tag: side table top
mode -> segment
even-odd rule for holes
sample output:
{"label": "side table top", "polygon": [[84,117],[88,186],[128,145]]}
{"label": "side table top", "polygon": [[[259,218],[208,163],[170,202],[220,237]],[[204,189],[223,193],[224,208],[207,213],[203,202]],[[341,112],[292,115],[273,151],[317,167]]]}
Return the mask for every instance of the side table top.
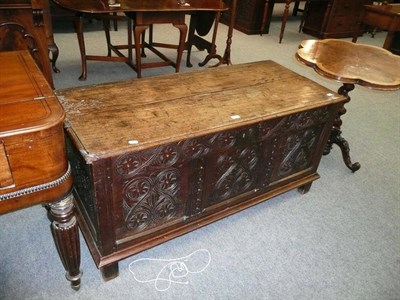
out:
{"label": "side table top", "polygon": [[333,79],[343,83],[356,84],[376,89],[389,90],[395,90],[400,88],[400,56],[397,56],[382,48],[374,46],[354,43],[348,41],[333,39],[326,39],[324,40],[306,40],[301,43],[299,49],[296,54],[296,58],[301,62],[309,66],[314,68],[316,72],[325,77]]}

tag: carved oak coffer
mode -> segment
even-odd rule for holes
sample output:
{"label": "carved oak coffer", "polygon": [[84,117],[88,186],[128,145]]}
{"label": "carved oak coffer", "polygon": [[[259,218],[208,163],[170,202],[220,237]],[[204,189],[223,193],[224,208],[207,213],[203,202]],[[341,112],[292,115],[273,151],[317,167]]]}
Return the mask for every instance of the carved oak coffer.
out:
{"label": "carved oak coffer", "polygon": [[97,266],[101,268],[104,278],[108,279],[118,275],[118,261],[131,255],[241,210],[291,189],[298,188],[303,192],[308,191],[312,181],[318,178],[317,168],[335,117],[345,98],[271,61],[259,62],[158,77],[63,90],[56,92],[66,111],[67,146],[72,167],[80,225]]}

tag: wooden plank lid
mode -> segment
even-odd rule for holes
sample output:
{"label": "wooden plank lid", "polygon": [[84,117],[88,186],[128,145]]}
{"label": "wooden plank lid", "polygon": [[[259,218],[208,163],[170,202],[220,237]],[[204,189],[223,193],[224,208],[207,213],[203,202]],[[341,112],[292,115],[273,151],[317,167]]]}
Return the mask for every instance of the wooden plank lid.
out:
{"label": "wooden plank lid", "polygon": [[88,161],[131,151],[136,151],[168,143],[239,127],[305,110],[308,110],[344,101],[345,97],[337,94],[271,61],[265,61],[224,67],[206,69],[196,72],[178,73],[136,80],[82,87],[55,91],[66,112],[66,123],[67,129]]}

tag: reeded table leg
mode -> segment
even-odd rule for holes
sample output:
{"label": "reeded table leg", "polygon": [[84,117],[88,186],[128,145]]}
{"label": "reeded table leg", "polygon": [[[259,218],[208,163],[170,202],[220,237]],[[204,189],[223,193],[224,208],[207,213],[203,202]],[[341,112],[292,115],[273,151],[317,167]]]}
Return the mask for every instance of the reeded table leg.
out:
{"label": "reeded table leg", "polygon": [[[330,153],[333,143],[339,146],[341,150],[343,159],[347,167],[353,172],[359,170],[361,166],[358,162],[352,164],[350,157],[350,148],[348,142],[341,136],[342,130],[341,132],[341,127],[342,123],[341,116],[347,112],[343,104],[343,107],[339,110],[338,115],[335,120],[333,126],[331,133],[326,146],[323,154],[326,155]],[[350,101],[350,96],[349,98],[348,93],[354,89],[354,84],[344,84],[340,89],[339,87],[338,93],[347,97],[346,103]]]}
{"label": "reeded table leg", "polygon": [[80,279],[82,275],[82,271],[80,269],[80,248],[78,227],[74,213],[73,195],[71,194],[62,200],[49,205],[52,218],[53,218],[52,227],[53,234],[56,246],[58,250],[61,260],[66,271],[66,277],[71,283],[71,287],[76,290],[78,290],[80,286]]}

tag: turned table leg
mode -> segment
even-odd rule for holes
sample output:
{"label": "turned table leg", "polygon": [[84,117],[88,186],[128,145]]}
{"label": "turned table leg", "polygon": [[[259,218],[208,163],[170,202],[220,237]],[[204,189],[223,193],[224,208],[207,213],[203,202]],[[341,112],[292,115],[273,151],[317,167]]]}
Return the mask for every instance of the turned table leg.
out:
{"label": "turned table leg", "polygon": [[237,0],[232,0],[231,4],[230,13],[230,18],[226,43],[226,46],[222,60],[222,64],[230,65],[232,64],[231,59],[231,49],[232,39],[237,10]]}
{"label": "turned table leg", "polygon": [[[339,111],[333,125],[332,130],[323,154],[326,155],[330,153],[333,143],[339,146],[341,150],[343,159],[346,166],[353,172],[359,170],[361,166],[358,162],[352,164],[350,157],[350,148],[348,142],[340,135],[342,134],[341,127],[342,123],[341,116],[345,114],[346,112],[344,105]],[[347,94],[354,89],[354,84],[343,84],[341,88],[339,88],[338,93],[347,97],[347,101],[344,103],[348,103],[350,100],[350,96]]]}
{"label": "turned table leg", "polygon": [[82,275],[82,271],[80,269],[80,250],[79,235],[77,223],[74,213],[73,195],[71,194],[62,200],[49,205],[51,216],[53,220],[52,225],[52,229],[54,240],[62,262],[66,272],[66,277],[71,283],[71,288],[78,290],[80,286],[80,279]]}

